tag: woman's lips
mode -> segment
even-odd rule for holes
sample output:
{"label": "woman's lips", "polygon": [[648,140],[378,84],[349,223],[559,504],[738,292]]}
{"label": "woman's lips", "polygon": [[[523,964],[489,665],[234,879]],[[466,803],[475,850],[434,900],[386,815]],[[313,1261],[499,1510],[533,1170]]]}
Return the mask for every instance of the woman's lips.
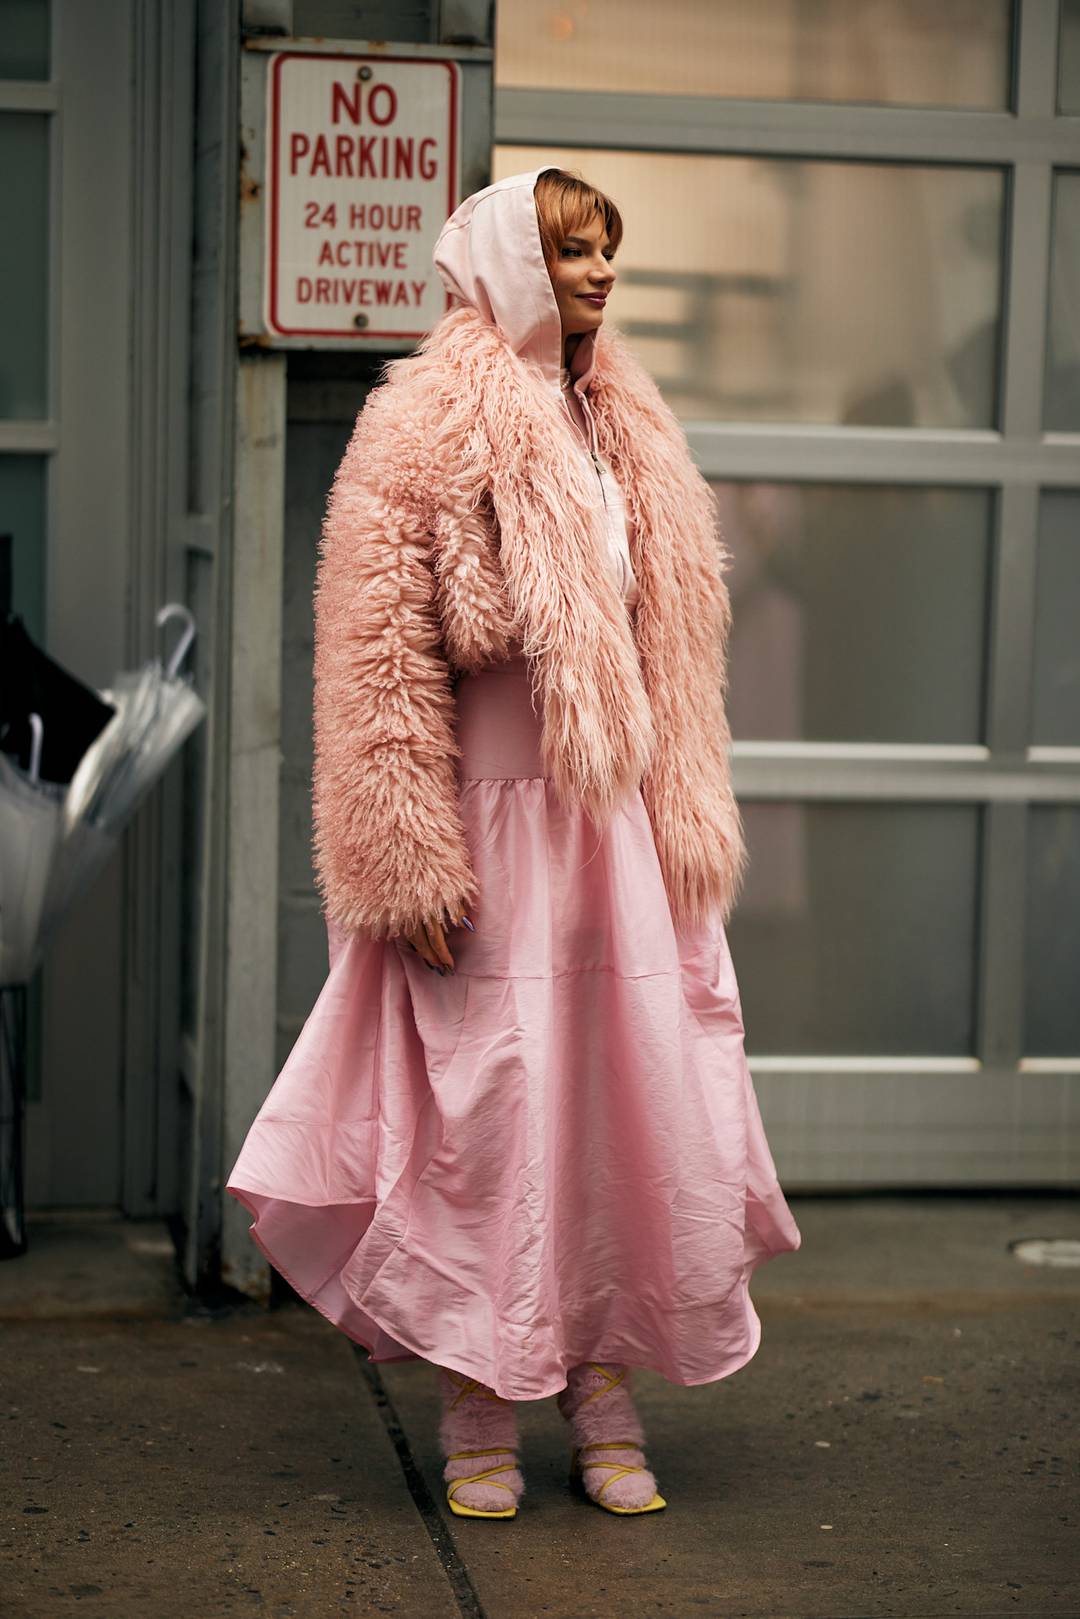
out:
{"label": "woman's lips", "polygon": [[578,295],[583,299],[599,307],[603,307],[606,302],[606,295]]}

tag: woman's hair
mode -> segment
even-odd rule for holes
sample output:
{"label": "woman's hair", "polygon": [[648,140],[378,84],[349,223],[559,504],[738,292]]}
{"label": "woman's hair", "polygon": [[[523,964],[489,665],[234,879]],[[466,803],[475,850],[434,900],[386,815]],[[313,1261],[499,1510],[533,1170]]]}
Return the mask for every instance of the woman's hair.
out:
{"label": "woman's hair", "polygon": [[546,170],[538,177],[534,190],[534,196],[544,257],[549,269],[557,261],[560,248],[566,237],[589,223],[598,215],[602,218],[612,252],[618,248],[623,232],[622,218],[614,202],[579,176],[555,168]]}

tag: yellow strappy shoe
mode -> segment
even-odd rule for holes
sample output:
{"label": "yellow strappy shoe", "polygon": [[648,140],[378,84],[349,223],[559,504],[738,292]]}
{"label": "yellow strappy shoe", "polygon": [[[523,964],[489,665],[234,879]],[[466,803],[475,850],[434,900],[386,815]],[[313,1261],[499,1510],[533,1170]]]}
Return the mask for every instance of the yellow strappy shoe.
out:
{"label": "yellow strappy shoe", "polygon": [[[466,1483],[489,1482],[514,1493],[511,1486],[495,1477],[497,1473],[515,1468],[516,1462],[487,1469],[476,1474],[452,1479],[447,1485],[447,1500],[452,1511],[459,1516],[483,1518],[513,1518],[517,1511],[517,1501],[507,1508],[498,1510],[484,1510],[471,1507],[455,1499],[455,1491]],[[499,1446],[483,1450],[467,1451],[454,1453],[446,1459],[451,1460],[477,1456],[511,1453],[508,1446]]]}
{"label": "yellow strappy shoe", "polygon": [[[477,1509],[455,1499],[455,1491],[464,1484],[482,1482],[493,1484],[515,1494],[511,1486],[494,1476],[500,1472],[514,1470],[518,1466],[516,1459],[512,1463],[500,1465],[475,1474],[450,1480],[447,1484],[447,1500],[452,1512],[460,1516],[480,1518],[512,1518],[517,1514],[517,1496],[508,1508],[497,1510]],[[476,1379],[449,1368],[444,1368],[451,1381],[458,1385],[459,1391],[451,1405],[450,1410],[469,1394],[476,1394],[500,1404],[510,1403]],[[514,1445],[505,1445],[453,1453],[445,1459],[451,1460],[499,1454],[516,1454]]]}
{"label": "yellow strappy shoe", "polygon": [[[668,1503],[657,1490],[651,1501],[640,1507],[623,1507],[603,1500],[603,1492],[610,1484],[634,1472],[646,1472],[651,1470],[638,1464],[621,1464],[609,1461],[590,1461],[584,1464],[581,1459],[584,1452],[622,1448],[641,1450],[643,1446],[635,1441],[594,1441],[582,1446],[573,1447],[571,1459],[570,1484],[579,1486],[588,1499],[609,1512],[627,1515],[633,1515],[663,1509]],[[606,1385],[592,1392],[582,1401],[582,1405],[609,1393],[626,1378],[626,1368],[614,1375],[601,1363],[587,1363],[607,1380]],[[585,1488],[584,1475],[585,1466],[610,1468],[612,1472],[594,1495]]]}
{"label": "yellow strappy shoe", "polygon": [[[621,1448],[638,1449],[642,1448],[635,1442],[622,1442],[602,1441],[575,1448],[572,1454],[570,1480],[572,1484],[578,1484],[588,1499],[609,1512],[627,1515],[634,1515],[666,1508],[667,1502],[657,1490],[651,1501],[640,1507],[625,1507],[603,1500],[603,1491],[612,1483],[632,1473],[650,1471],[643,1466],[591,1460],[583,1464],[580,1459],[583,1451]],[[591,1494],[584,1486],[584,1467],[603,1467],[614,1469],[595,1494]]]}

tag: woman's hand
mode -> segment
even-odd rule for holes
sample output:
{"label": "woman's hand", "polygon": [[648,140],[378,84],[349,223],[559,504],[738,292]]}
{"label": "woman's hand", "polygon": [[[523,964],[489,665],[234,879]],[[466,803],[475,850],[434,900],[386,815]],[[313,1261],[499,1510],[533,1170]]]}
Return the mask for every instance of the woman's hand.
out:
{"label": "woman's hand", "polygon": [[[456,968],[445,937],[443,923],[445,912],[436,917],[425,919],[415,931],[405,936],[407,942],[429,966],[436,970],[453,972]],[[463,914],[451,922],[451,926],[465,925],[472,928],[471,922]]]}

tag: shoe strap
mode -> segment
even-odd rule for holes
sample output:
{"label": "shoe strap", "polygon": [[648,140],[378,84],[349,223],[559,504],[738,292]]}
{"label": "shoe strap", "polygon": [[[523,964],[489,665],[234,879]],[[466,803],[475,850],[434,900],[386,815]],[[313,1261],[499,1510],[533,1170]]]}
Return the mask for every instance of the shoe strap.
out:
{"label": "shoe strap", "polygon": [[626,1448],[641,1449],[644,1453],[644,1445],[637,1442],[624,1442],[600,1440],[577,1447],[579,1452],[596,1449]]}
{"label": "shoe strap", "polygon": [[495,1468],[469,1476],[464,1476],[450,1481],[448,1487],[448,1498],[454,1498],[456,1489],[462,1485],[483,1482],[491,1484],[505,1489],[516,1496],[516,1492],[512,1486],[494,1477],[495,1473],[508,1469],[504,1468]]}
{"label": "shoe strap", "polygon": [[630,1448],[641,1450],[644,1455],[643,1447],[634,1442],[610,1442],[598,1441],[578,1448],[575,1454],[575,1463],[580,1465],[582,1472],[589,1468],[604,1468],[609,1470],[609,1476],[594,1492],[589,1492],[597,1501],[609,1485],[636,1472],[644,1473],[650,1471],[649,1467],[633,1464],[621,1464],[610,1461],[592,1460],[580,1462],[579,1458],[582,1451],[596,1449]]}
{"label": "shoe strap", "polygon": [[600,1375],[607,1380],[604,1386],[589,1393],[581,1402],[582,1406],[597,1398],[610,1393],[625,1380],[628,1368],[624,1367],[618,1372],[614,1373],[600,1363],[587,1363]]}
{"label": "shoe strap", "polygon": [[448,1455],[445,1460],[461,1459],[487,1455],[502,1454],[515,1454],[514,1446],[504,1445],[482,1449],[462,1451]]}
{"label": "shoe strap", "polygon": [[504,1405],[511,1403],[499,1395],[495,1391],[482,1384],[480,1380],[467,1377],[449,1368],[444,1368],[452,1381],[458,1383],[459,1391],[450,1403],[449,1409],[453,1410],[466,1396],[472,1393]]}
{"label": "shoe strap", "polygon": [[589,1466],[601,1466],[614,1469],[598,1488],[595,1493],[595,1498],[599,1499],[608,1486],[636,1472],[645,1472],[649,1470],[643,1467],[608,1463],[590,1463]]}

